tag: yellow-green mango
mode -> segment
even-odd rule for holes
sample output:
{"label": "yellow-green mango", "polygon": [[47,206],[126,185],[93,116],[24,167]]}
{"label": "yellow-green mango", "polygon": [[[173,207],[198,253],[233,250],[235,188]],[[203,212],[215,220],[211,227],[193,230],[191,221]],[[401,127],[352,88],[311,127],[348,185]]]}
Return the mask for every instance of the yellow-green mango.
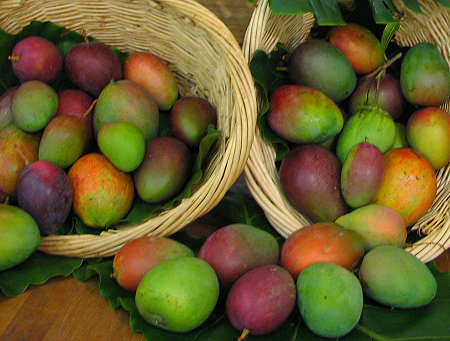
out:
{"label": "yellow-green mango", "polygon": [[400,247],[404,247],[407,236],[407,231],[405,222],[400,214],[392,208],[387,206],[376,204],[367,204],[339,217],[335,222],[339,225],[347,229],[353,230],[359,233],[364,240],[366,252],[380,245],[388,244],[392,244]]}
{"label": "yellow-green mango", "polygon": [[448,64],[439,50],[436,45],[426,42],[422,42],[411,47],[406,53],[401,64],[400,77],[400,83],[402,92],[407,101],[417,106],[440,106],[450,97],[450,69]]}
{"label": "yellow-green mango", "polygon": [[397,308],[413,308],[423,306],[431,302],[436,295],[437,287],[437,282],[430,269],[416,257],[402,248],[394,245],[381,245],[368,252],[364,257],[359,270],[359,277],[365,294],[377,302],[390,307]]}

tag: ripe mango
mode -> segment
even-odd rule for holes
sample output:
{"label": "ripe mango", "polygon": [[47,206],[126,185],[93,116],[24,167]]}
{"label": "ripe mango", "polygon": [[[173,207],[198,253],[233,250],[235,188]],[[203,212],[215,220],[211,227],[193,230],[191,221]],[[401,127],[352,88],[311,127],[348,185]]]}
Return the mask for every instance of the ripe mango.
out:
{"label": "ripe mango", "polygon": [[406,226],[404,221],[400,214],[390,207],[376,204],[369,204],[358,208],[338,218],[335,222],[344,228],[358,232],[364,240],[366,251],[370,250],[377,246],[384,244],[392,244],[401,247],[405,245],[407,234]]}
{"label": "ripe mango", "polygon": [[156,102],[148,91],[138,83],[124,79],[125,80],[112,81],[103,89],[98,98],[95,107],[93,115],[93,125],[95,136],[97,135],[101,127],[108,122],[121,121],[125,121],[135,124],[142,132],[146,141],[153,139],[158,135],[159,123],[159,111]]}
{"label": "ripe mango", "polygon": [[86,149],[88,144],[88,130],[84,122],[80,119],[74,116],[66,115],[59,115],[51,119],[44,129],[42,135],[39,146],[38,159],[48,161],[53,163],[62,169],[65,169],[73,164],[83,153]]}
{"label": "ripe mango", "polygon": [[96,228],[106,228],[118,223],[128,212],[133,204],[134,196],[134,187],[132,176],[128,173],[122,172],[111,163],[103,154],[92,152],[81,157],[72,165],[68,172],[69,177],[73,186],[73,210],[86,225]]}
{"label": "ripe mango", "polygon": [[435,172],[430,163],[419,153],[411,148],[405,147],[390,150],[383,155],[386,163],[385,175],[380,188],[371,202],[391,207],[401,214],[407,226],[413,225],[429,210],[436,196],[437,190],[437,180]]}
{"label": "ripe mango", "polygon": [[334,263],[328,262],[317,262],[310,265],[302,271],[297,280],[297,300],[301,315],[308,328],[317,335],[330,338],[338,338],[343,336],[350,332],[356,325],[359,321],[362,312],[363,304],[363,291],[360,283],[357,277],[350,271]]}
{"label": "ripe mango", "polygon": [[275,90],[270,97],[270,107],[267,116],[267,121],[272,130],[285,139],[291,142],[298,143],[320,143],[334,138],[341,130],[344,123],[344,119],[341,110],[334,101],[323,93],[310,87],[298,85],[291,84],[282,86]]}
{"label": "ripe mango", "polygon": [[140,51],[142,52],[135,52],[129,56],[128,56],[123,65],[123,75],[125,79],[131,80],[143,86],[152,96],[155,100],[160,110],[168,111],[177,100],[179,95],[178,92],[178,86],[175,74],[165,61],[152,53]]}
{"label": "ripe mango", "polygon": [[16,125],[13,123],[9,123],[0,133],[0,198],[3,196],[16,195],[17,180],[21,171],[28,165],[38,160],[38,150],[40,139],[40,135],[36,133],[29,133],[22,130]]}
{"label": "ripe mango", "polygon": [[283,192],[292,205],[301,213],[305,215],[311,222],[333,221],[339,216],[348,212],[348,207],[342,195],[340,183],[341,166],[338,159],[331,151],[320,145],[316,144],[303,144],[294,148],[286,155],[281,163],[279,172],[281,187]]}
{"label": "ripe mango", "polygon": [[413,46],[407,51],[401,64],[400,79],[401,89],[407,101],[417,106],[440,106],[450,97],[450,67],[435,44],[424,42]]}
{"label": "ripe mango", "polygon": [[334,26],[328,33],[328,40],[342,52],[349,60],[353,68],[357,74],[366,74],[373,71],[382,65],[386,59],[384,53],[381,43],[375,35],[368,29],[356,23],[348,23],[345,25]]}
{"label": "ripe mango", "polygon": [[151,140],[146,143],[144,157],[141,163],[132,174],[136,192],[142,200],[148,203],[155,204],[164,203],[180,193],[188,180],[191,173],[192,162],[192,157],[188,148],[182,141],[176,138],[168,136],[160,136]]}
{"label": "ripe mango", "polygon": [[418,151],[421,155],[425,157],[435,170],[441,169],[450,162],[450,114],[446,111],[438,107],[426,107],[417,110],[410,116],[406,125],[406,137],[409,144],[412,148]]}
{"label": "ripe mango", "polygon": [[366,254],[361,264],[359,272],[359,277],[365,294],[376,301],[387,306],[397,308],[410,308],[419,307],[427,304],[436,296],[437,286],[436,280],[428,267],[417,258],[402,248],[392,245],[382,245],[373,249]]}
{"label": "ripe mango", "polygon": [[374,197],[381,185],[384,176],[385,168],[385,162],[382,151],[376,146],[367,142],[360,142],[351,148],[343,163],[341,173],[341,188],[344,199],[350,207],[354,208],[363,206],[369,203]]}

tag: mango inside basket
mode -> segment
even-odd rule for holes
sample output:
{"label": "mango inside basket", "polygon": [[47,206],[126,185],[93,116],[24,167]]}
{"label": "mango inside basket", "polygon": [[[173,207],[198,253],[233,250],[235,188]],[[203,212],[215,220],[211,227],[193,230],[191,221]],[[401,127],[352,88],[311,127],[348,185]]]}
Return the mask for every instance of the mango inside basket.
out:
{"label": "mango inside basket", "polygon": [[[262,129],[257,129],[256,135],[245,170],[246,182],[254,198],[263,209],[268,219],[274,227],[282,236],[286,237],[296,230],[311,223],[293,207],[281,190],[278,171],[275,165],[276,151],[274,147],[263,135]],[[246,58],[249,63],[256,49],[271,53],[279,42],[286,47],[289,53],[300,43],[309,39],[311,30],[315,24],[315,19],[313,13],[307,13],[300,15],[274,15],[267,0],[260,0],[253,14],[244,39],[243,50]],[[418,233],[421,238],[408,246],[407,250],[425,262],[435,259],[450,246],[450,218],[449,214],[450,198],[449,176],[450,166],[446,166],[437,172],[438,189],[436,198],[427,214],[420,219],[412,228]],[[437,45],[446,60],[450,63],[450,41],[447,33],[450,20],[450,10],[443,7],[433,0],[421,0],[420,4],[424,14],[418,14],[406,8],[399,2],[399,10],[404,12],[399,29],[396,33],[394,39],[399,46],[411,46],[420,42],[431,42]],[[260,110],[262,108],[264,97],[262,88],[257,89],[257,99]],[[448,101],[441,107],[448,111],[450,105]]]}
{"label": "mango inside basket", "polygon": [[222,198],[244,169],[253,139],[256,120],[256,105],[253,81],[239,45],[232,34],[218,18],[203,6],[192,0],[127,0],[63,1],[8,0],[0,2],[0,27],[9,34],[17,34],[32,21],[51,22],[68,30],[91,37],[114,47],[125,53],[140,51],[150,52],[165,60],[176,75],[181,96],[194,95],[206,98],[215,106],[218,114],[217,130],[219,134],[205,163],[201,180],[193,186],[191,195],[167,210],[154,214],[139,224],[109,229],[97,235],[91,234],[50,235],[42,238],[39,250],[50,254],[86,258],[112,256],[126,242],[144,235],[164,236],[172,234],[194,220],[210,211]]}

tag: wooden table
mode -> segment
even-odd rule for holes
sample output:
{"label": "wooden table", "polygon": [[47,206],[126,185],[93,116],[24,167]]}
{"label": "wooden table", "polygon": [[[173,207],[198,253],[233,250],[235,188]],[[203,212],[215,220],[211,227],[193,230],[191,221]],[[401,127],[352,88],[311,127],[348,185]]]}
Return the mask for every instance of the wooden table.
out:
{"label": "wooden table", "polygon": [[[124,309],[112,309],[106,300],[100,296],[98,278],[94,277],[84,282],[80,282],[70,276],[66,278],[60,277],[51,279],[45,285],[29,287],[26,292],[14,298],[8,298],[0,294],[0,340],[8,340],[51,341],[58,340],[83,341],[92,340],[101,341],[105,340],[112,341],[142,341],[146,339],[140,334],[132,332],[128,323],[129,315]],[[197,0],[218,16],[230,29],[239,43],[242,43],[247,25],[251,16],[253,5],[245,0]],[[444,254],[438,261],[439,269],[443,271],[450,269],[448,255]]]}

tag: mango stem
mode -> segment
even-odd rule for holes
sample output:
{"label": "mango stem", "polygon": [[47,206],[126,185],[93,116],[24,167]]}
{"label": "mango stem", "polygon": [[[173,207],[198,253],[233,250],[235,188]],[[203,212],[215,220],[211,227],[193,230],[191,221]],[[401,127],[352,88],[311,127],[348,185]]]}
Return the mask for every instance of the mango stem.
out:
{"label": "mango stem", "polygon": [[97,99],[95,99],[85,113],[83,114],[82,119],[83,120],[93,109],[97,101]]}
{"label": "mango stem", "polygon": [[242,341],[248,336],[249,332],[249,330],[245,328],[242,332],[242,333],[237,340],[238,341]]}

